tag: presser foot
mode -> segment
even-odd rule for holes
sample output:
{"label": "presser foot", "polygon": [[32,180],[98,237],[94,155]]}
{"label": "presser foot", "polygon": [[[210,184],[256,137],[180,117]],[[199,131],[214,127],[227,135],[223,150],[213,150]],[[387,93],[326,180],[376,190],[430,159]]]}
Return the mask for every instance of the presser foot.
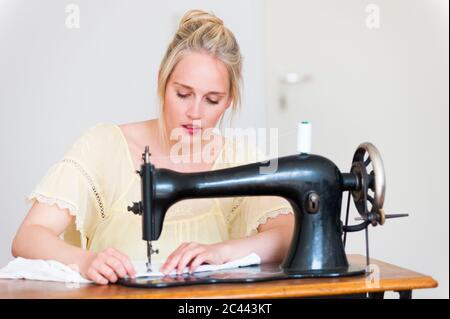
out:
{"label": "presser foot", "polygon": [[152,272],[152,269],[151,264],[152,266],[151,260],[151,256],[154,254],[159,254],[159,249],[153,249],[152,243],[151,241],[147,241],[147,256],[148,260],[146,263],[147,272]]}

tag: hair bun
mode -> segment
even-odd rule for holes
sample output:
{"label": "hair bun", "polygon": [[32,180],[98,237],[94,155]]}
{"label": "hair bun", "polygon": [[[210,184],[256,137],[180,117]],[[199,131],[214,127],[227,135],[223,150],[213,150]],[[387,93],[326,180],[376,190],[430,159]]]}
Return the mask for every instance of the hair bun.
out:
{"label": "hair bun", "polygon": [[212,13],[210,13],[200,10],[190,10],[183,16],[180,22],[180,28],[188,28],[193,27],[196,29],[203,25],[204,24],[210,23],[223,26],[224,25],[223,21]]}

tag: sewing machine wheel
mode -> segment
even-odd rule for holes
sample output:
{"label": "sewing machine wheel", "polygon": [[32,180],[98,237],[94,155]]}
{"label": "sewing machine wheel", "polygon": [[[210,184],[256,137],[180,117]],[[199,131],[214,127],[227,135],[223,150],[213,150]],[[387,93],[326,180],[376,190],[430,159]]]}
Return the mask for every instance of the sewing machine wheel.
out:
{"label": "sewing machine wheel", "polygon": [[364,143],[359,145],[354,155],[351,170],[351,172],[357,175],[360,184],[357,190],[351,192],[356,207],[359,213],[364,220],[370,220],[372,225],[375,226],[378,224],[383,225],[385,221],[385,214],[383,209],[385,194],[385,174],[383,162],[380,154],[377,148],[372,143]]}

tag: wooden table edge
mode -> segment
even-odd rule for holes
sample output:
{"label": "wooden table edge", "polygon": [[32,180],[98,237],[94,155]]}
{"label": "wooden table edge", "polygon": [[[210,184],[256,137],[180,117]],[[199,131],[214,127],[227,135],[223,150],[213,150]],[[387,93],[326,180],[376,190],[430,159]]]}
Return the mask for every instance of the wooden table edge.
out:
{"label": "wooden table edge", "polygon": [[[438,282],[431,277],[426,276],[424,277],[410,278],[401,281],[404,283],[402,285],[398,285],[399,279],[385,279],[380,287],[353,287],[354,283],[349,283],[347,288],[342,282],[338,287],[329,288],[331,283],[315,284],[315,290],[307,289],[303,286],[294,286],[288,287],[284,286],[278,287],[273,287],[271,291],[255,293],[255,287],[246,288],[238,287],[211,295],[211,291],[196,292],[192,291],[190,297],[187,297],[185,292],[173,292],[170,297],[163,297],[160,295],[167,295],[167,293],[159,294],[155,294],[153,289],[152,294],[121,294],[109,296],[105,296],[87,297],[82,299],[236,299],[251,299],[282,298],[289,298],[314,297],[366,293],[371,292],[398,291],[433,288],[438,287]],[[172,289],[170,288],[157,288],[160,289]]]}

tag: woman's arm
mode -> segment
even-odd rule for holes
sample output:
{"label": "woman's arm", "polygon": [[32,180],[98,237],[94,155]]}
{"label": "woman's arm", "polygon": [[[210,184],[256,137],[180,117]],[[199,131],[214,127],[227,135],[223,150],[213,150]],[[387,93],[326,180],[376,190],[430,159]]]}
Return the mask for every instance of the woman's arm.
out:
{"label": "woman's arm", "polygon": [[292,237],[294,226],[294,216],[292,213],[287,215],[280,215],[274,218],[269,218],[265,224],[263,224],[258,227],[258,234],[241,239],[225,241],[223,244],[228,247],[226,255],[228,257],[228,261],[243,257],[254,251],[261,259],[261,263],[281,262],[287,253]]}
{"label": "woman's arm", "polygon": [[16,257],[20,256],[25,258],[36,259],[55,260],[65,264],[78,271],[85,277],[94,281],[100,284],[106,284],[109,282],[115,282],[119,277],[123,277],[128,274],[132,276],[135,274],[132,264],[129,262],[128,257],[113,249],[108,249],[100,253],[96,253],[79,248],[66,243],[59,237],[74,219],[67,209],[61,209],[54,205],[50,206],[46,204],[35,202],[31,208],[19,229],[12,243],[12,254]]}
{"label": "woman's arm", "polygon": [[230,240],[215,244],[209,245],[194,243],[184,243],[177,248],[167,259],[161,269],[162,273],[169,274],[175,267],[180,274],[187,265],[192,273],[197,267],[203,263],[220,264],[243,257],[253,252],[259,255],[262,263],[277,262],[281,262],[287,253],[292,237],[294,226],[294,217],[292,213],[287,215],[280,215],[274,218],[270,218],[266,223],[258,227],[258,234],[248,237],[242,239]]}
{"label": "woman's arm", "polygon": [[17,232],[12,244],[12,254],[16,257],[20,256],[25,258],[34,259],[51,259],[56,260],[68,265],[74,264],[78,264],[85,252],[81,249],[70,245],[61,240],[58,236],[64,232],[64,231],[72,221],[74,217],[72,217],[67,209],[60,210],[55,204],[51,206],[37,202],[35,202]]}

